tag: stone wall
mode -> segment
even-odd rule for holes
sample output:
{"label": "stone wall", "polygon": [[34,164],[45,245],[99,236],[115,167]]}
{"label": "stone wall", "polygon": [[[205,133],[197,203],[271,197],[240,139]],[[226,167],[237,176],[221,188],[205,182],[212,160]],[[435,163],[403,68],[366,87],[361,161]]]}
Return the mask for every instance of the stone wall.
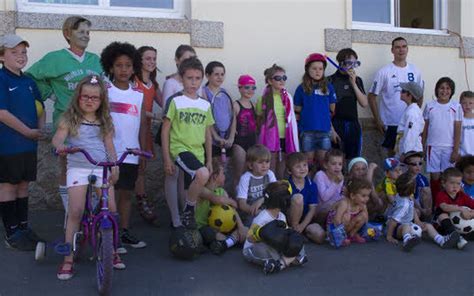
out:
{"label": "stone wall", "polygon": [[[30,207],[37,209],[60,209],[62,206],[58,192],[58,178],[59,170],[57,157],[52,152],[51,137],[46,140],[39,143],[38,156],[38,173],[37,182],[31,184],[30,191]],[[146,171],[146,188],[147,194],[155,199],[159,206],[165,205],[163,181],[163,171],[161,157],[161,149],[156,147],[157,156],[156,159],[149,161]],[[370,162],[374,162],[381,166],[382,162],[382,151],[380,148],[382,137],[379,132],[375,129],[370,119],[361,119],[361,123],[363,128],[363,149],[362,154]],[[383,172],[379,169],[376,174],[376,180],[381,178]]]}

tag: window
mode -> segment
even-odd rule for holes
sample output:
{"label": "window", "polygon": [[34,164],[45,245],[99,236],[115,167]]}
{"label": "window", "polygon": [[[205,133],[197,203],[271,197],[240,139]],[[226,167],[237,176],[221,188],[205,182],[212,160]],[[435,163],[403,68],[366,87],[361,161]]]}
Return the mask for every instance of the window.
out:
{"label": "window", "polygon": [[447,0],[419,0],[415,1],[411,0],[352,0],[352,14],[353,28],[358,29],[381,29],[386,30],[391,28],[395,31],[401,28],[409,28],[415,30],[427,30],[431,31],[444,29],[447,25]]}
{"label": "window", "polygon": [[188,5],[189,0],[17,0],[18,11],[27,12],[39,12],[69,14],[99,15],[147,17],[162,18],[185,18],[185,9]]}

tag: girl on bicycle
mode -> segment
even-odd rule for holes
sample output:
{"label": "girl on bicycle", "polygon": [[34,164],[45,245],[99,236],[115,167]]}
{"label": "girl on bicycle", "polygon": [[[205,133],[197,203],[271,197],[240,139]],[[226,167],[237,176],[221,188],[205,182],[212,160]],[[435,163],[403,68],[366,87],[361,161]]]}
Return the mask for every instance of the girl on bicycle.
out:
{"label": "girl on bicycle", "polygon": [[[57,130],[53,138],[52,143],[58,153],[64,155],[67,146],[85,148],[96,161],[116,161],[116,154],[113,142],[114,129],[109,110],[109,105],[106,86],[96,75],[86,77],[79,82],[72,99],[69,107],[60,120]],[[81,219],[83,215],[89,174],[96,175],[98,181],[93,185],[99,188],[102,184],[102,169],[91,164],[81,153],[67,154],[67,188],[69,196],[69,201],[65,235],[65,243],[72,245],[74,233],[78,232]],[[57,274],[59,280],[68,280],[74,276],[72,251],[59,267]],[[115,204],[113,186],[109,190],[109,209],[116,220],[118,219],[116,203]],[[114,269],[124,269],[125,267],[118,254],[114,254]],[[117,180],[119,174],[118,167],[112,167],[111,172],[110,183],[114,184]]]}

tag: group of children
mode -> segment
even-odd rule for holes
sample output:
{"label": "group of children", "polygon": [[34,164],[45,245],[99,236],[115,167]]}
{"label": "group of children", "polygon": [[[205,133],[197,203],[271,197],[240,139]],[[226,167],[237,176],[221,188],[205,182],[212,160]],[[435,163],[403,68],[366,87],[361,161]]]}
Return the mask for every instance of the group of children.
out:
{"label": "group of children", "polygon": [[[287,79],[284,68],[275,64],[264,71],[266,86],[254,105],[256,80],[248,74],[238,78],[239,100],[227,100],[228,92],[221,87],[225,77],[225,65],[215,61],[204,67],[191,46],[181,45],[174,54],[178,72],[166,78],[162,94],[156,82],[156,50],[151,47],[136,48],[129,43],[113,42],[103,50],[99,60],[101,69],[87,73],[74,85],[73,94],[55,114],[55,134],[52,142],[58,153],[63,155],[67,146],[82,146],[97,159],[115,160],[129,146],[155,153],[151,138],[151,119],[158,117],[152,112],[153,100],[163,107],[162,122],[157,139],[161,147],[165,180],[165,196],[170,209],[172,228],[198,229],[212,252],[218,254],[239,243],[244,243],[243,254],[248,261],[263,265],[264,273],[273,273],[292,265],[301,265],[308,261],[302,243],[304,237],[320,245],[328,240],[337,247],[366,242],[369,238],[364,232],[369,222],[387,222],[386,240],[397,244],[400,239],[407,252],[420,241],[412,229],[415,223],[443,248],[454,247],[463,248],[467,242],[454,229],[449,217],[449,212],[460,211],[466,220],[474,217],[472,189],[474,171],[472,126],[474,95],[468,91],[461,95],[461,107],[450,101],[454,93],[454,82],[446,77],[437,82],[435,92],[438,100],[428,103],[422,116],[416,103],[422,94],[415,83],[401,84],[401,99],[409,105],[400,125],[399,158],[387,158],[384,162],[385,177],[380,185],[374,186],[374,171],[378,166],[353,153],[345,171],[345,156],[341,150],[331,148],[335,143],[350,151],[350,141],[336,131],[331,119],[338,101],[336,89],[325,75],[327,61],[324,55],[313,53],[306,58],[303,78],[293,97],[284,86]],[[31,250],[40,238],[27,225],[27,184],[36,178],[36,141],[42,137],[40,128],[44,123],[44,114],[38,116],[34,102],[43,99],[33,79],[21,72],[27,61],[26,50],[28,42],[15,35],[3,36],[0,46],[1,69],[0,102],[0,209],[5,227],[7,245],[22,250]],[[126,245],[141,249],[147,245],[129,232],[129,224],[133,191],[139,191],[137,202],[142,205],[141,215],[154,224],[157,217],[150,209],[144,191],[144,161],[129,155],[121,166],[112,168],[109,208],[120,227],[120,244],[114,252],[114,268],[124,269],[125,265],[119,254],[127,253]],[[85,192],[90,173],[101,175],[82,155],[68,155],[66,178],[68,199],[65,241],[71,244],[83,212]],[[228,234],[220,233],[208,226],[206,217],[212,204],[227,205],[237,209],[236,228]],[[363,85],[354,72],[358,57],[352,49],[343,49],[337,59],[340,64],[340,75],[348,75],[358,101],[362,101]],[[65,257],[57,273],[59,279],[66,280],[74,276],[73,255]],[[71,46],[90,25],[82,18],[65,36]],[[431,188],[421,170],[426,155],[428,172],[432,173]],[[41,83],[41,70],[34,66],[30,75]],[[225,182],[226,171],[231,167],[232,182]],[[436,186],[440,171],[443,190]],[[423,130],[425,143],[417,143]],[[461,170],[451,167],[455,161]],[[209,81],[202,87],[204,76]],[[225,160],[232,157],[231,166]]]}

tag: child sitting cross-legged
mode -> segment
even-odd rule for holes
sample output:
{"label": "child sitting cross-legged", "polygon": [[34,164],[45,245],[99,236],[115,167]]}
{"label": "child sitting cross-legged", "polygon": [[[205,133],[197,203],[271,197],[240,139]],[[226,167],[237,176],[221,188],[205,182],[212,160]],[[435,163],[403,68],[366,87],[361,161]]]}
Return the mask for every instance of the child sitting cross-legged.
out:
{"label": "child sitting cross-legged", "polygon": [[292,188],[292,193],[289,210],[288,209],[289,225],[298,232],[305,234],[308,238],[321,245],[325,240],[325,230],[318,224],[313,222],[314,215],[316,212],[316,208],[318,201],[318,192],[316,184],[311,179],[308,175],[309,171],[306,154],[299,152],[291,153],[287,158],[287,165],[290,176],[288,180]]}
{"label": "child sitting cross-legged", "polygon": [[226,205],[235,209],[237,205],[236,201],[229,197],[223,188],[225,181],[225,171],[223,166],[217,159],[213,159],[213,171],[206,186],[208,190],[204,190],[199,197],[196,207],[195,214],[197,226],[203,238],[205,245],[209,247],[212,253],[217,255],[221,254],[227,249],[239,243],[244,243],[247,234],[248,228],[244,226],[237,212],[235,212],[236,218],[236,226],[231,232],[227,234],[219,232],[215,229],[209,226],[208,219],[210,211],[212,205]]}
{"label": "child sitting cross-legged", "polygon": [[383,204],[383,212],[385,212],[393,203],[395,199],[397,192],[397,188],[395,184],[397,179],[402,173],[402,171],[399,160],[395,158],[388,158],[384,160],[384,164],[385,176],[381,182],[377,185],[376,189],[377,193],[382,200]]}
{"label": "child sitting cross-legged", "polygon": [[407,171],[397,179],[396,184],[398,192],[392,205],[388,212],[387,241],[398,245],[399,240],[403,240],[402,247],[404,251],[409,251],[420,242],[421,233],[418,234],[414,232],[418,228],[427,233],[432,240],[442,248],[450,248],[455,247],[459,239],[459,234],[454,231],[445,236],[440,235],[430,223],[421,222],[415,210],[413,196],[415,190],[416,180],[416,176]]}
{"label": "child sitting cross-legged", "polygon": [[252,263],[262,265],[264,274],[274,273],[284,269],[291,265],[302,265],[308,261],[303,246],[304,240],[303,236],[299,233],[292,229],[287,228],[286,218],[283,212],[288,206],[291,195],[291,187],[287,181],[278,181],[269,184],[264,192],[264,208],[253,220],[244,245],[243,252],[245,259]]}

